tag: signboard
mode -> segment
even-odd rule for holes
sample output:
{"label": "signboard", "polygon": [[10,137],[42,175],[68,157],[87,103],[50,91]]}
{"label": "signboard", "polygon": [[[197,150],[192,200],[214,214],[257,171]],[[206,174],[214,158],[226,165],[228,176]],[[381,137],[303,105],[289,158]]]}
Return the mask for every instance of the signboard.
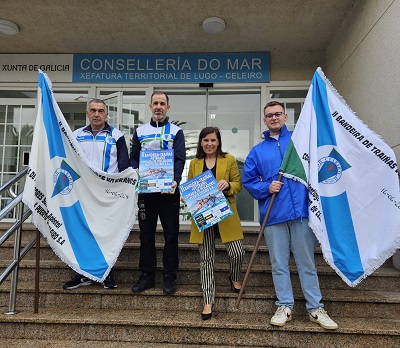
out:
{"label": "signboard", "polygon": [[0,65],[1,69],[0,78],[0,82],[33,82],[37,83],[38,79],[38,69],[39,69],[48,74],[52,81],[53,82],[72,82],[73,54],[0,54]]}
{"label": "signboard", "polygon": [[193,54],[47,54],[8,54],[0,55],[0,63],[1,69],[0,82],[36,82],[38,68],[47,73],[53,82],[113,83],[222,83],[246,83],[253,82],[264,83],[270,81],[270,55],[267,51],[259,53],[215,53]]}
{"label": "signboard", "polygon": [[74,54],[73,73],[73,82],[121,82],[144,83],[203,83],[226,82],[270,82],[270,61],[269,53],[237,53],[233,54],[117,54]]}

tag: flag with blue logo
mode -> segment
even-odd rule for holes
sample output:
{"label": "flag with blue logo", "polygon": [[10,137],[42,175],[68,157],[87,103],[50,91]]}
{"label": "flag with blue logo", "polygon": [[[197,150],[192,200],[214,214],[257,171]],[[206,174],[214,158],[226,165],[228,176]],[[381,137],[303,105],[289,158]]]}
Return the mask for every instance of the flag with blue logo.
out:
{"label": "flag with blue logo", "polygon": [[63,116],[51,89],[51,82],[45,73],[39,71],[38,101],[37,116],[29,162],[29,169],[22,199],[32,211],[32,221],[46,239],[56,254],[75,271],[93,280],[100,282],[104,280],[115,263],[135,221],[137,209],[137,195],[135,190],[138,178],[135,170],[129,168],[120,173],[110,174],[100,171],[92,166],[85,156]]}
{"label": "flag with blue logo", "polygon": [[356,116],[330,83],[319,67],[315,73],[297,124],[293,133],[292,140],[286,152],[281,168],[285,176],[300,181],[308,187],[309,215],[310,226],[319,240],[325,260],[349,286],[354,286],[377,269],[400,248],[400,209],[399,176],[396,158],[391,148]]}

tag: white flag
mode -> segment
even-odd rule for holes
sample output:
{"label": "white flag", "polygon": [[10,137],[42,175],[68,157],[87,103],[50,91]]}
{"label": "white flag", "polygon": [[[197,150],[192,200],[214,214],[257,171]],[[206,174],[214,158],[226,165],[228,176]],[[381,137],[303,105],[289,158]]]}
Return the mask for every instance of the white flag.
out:
{"label": "white flag", "polygon": [[43,72],[39,71],[38,109],[29,164],[29,169],[24,190],[23,200],[33,212],[32,221],[46,239],[56,254],[75,271],[93,280],[103,281],[115,263],[133,225],[137,208],[137,196],[136,192],[137,174],[131,167],[120,173],[108,174],[93,167],[87,160],[64,118],[51,91],[51,82]]}
{"label": "white flag", "polygon": [[399,180],[397,162],[393,151],[383,140],[366,126],[352,111],[331,85],[319,67],[314,75],[307,97],[281,167],[285,176],[303,182],[309,188],[309,217],[310,225],[320,242],[325,260],[342,278],[348,285],[355,286],[382,265],[400,246],[400,205]]}

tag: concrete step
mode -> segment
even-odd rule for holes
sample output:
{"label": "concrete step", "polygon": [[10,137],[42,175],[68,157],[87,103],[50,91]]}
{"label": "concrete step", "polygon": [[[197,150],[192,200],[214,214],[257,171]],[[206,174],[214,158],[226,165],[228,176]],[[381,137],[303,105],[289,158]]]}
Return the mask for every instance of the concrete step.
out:
{"label": "concrete step", "polygon": [[[149,289],[137,295],[131,292],[132,283],[119,283],[118,288],[110,290],[97,283],[72,290],[62,290],[62,284],[55,282],[40,282],[40,310],[47,308],[83,308],[104,310],[109,309],[134,310],[141,309],[154,310],[152,309],[166,310],[180,308],[184,310],[190,310],[201,311],[203,304],[202,292],[200,285],[178,285],[176,294],[172,296],[165,296],[162,291],[162,282],[157,283],[155,288]],[[397,319],[400,311],[400,293],[396,292],[350,289],[346,290],[323,290],[323,302],[327,310],[332,316],[349,317],[367,317]],[[237,309],[236,306],[237,294],[224,284],[216,287],[216,307],[222,312],[263,313],[271,316],[276,309],[275,304],[276,299],[274,287],[257,287],[251,286],[247,287]],[[34,284],[26,282],[20,282],[18,287],[17,308],[34,308]],[[301,290],[294,290],[295,304],[294,311],[300,314],[305,312],[305,302]],[[9,287],[4,283],[0,290],[0,304],[8,305]]]}
{"label": "concrete step", "polygon": [[309,321],[307,316],[299,315],[294,316],[294,320],[279,329],[268,324],[269,319],[265,314],[224,312],[216,309],[211,320],[201,321],[198,311],[174,310],[125,310],[117,309],[97,310],[77,308],[72,309],[58,308],[49,308],[41,311],[37,314],[25,311],[15,315],[0,315],[0,338],[9,339],[13,337],[28,339],[54,340],[83,341],[102,341],[105,347],[108,341],[146,343],[150,346],[154,343],[167,342],[171,344],[201,345],[265,347],[266,345],[274,347],[303,347],[307,346],[330,347],[397,347],[400,340],[400,327],[398,319],[358,318],[335,317],[340,329],[331,331],[323,329],[316,324]]}
{"label": "concrete step", "polygon": [[[400,269],[382,267],[361,282],[356,288],[362,290],[381,291],[398,291],[400,275]],[[59,281],[61,284],[70,279],[74,272],[65,264],[61,261],[50,260],[50,261],[40,261],[40,277],[41,281]],[[335,272],[329,265],[317,266],[321,289],[351,289]],[[116,278],[120,282],[133,284],[136,281],[140,274],[138,267],[138,259],[134,262],[127,262],[117,261],[114,269]],[[177,284],[200,284],[199,262],[181,262],[179,267]],[[247,282],[249,286],[259,286],[272,285],[271,267],[267,265],[254,264]],[[22,281],[33,280],[35,275],[35,260],[22,260],[18,278]],[[229,275],[228,270],[229,266],[227,262],[215,264],[215,271],[216,283],[222,285],[226,283]],[[294,289],[300,289],[300,284],[297,275],[296,267],[293,264],[290,269],[292,274],[292,285]],[[161,282],[162,272],[162,264],[158,263],[156,278]],[[3,271],[8,264],[4,261],[0,261],[0,271]],[[244,264],[242,270],[244,275],[249,264]]]}
{"label": "concrete step", "polygon": [[[243,232],[245,237],[246,243],[250,245],[254,245],[258,237],[260,226],[242,226]],[[37,229],[33,224],[29,223],[25,223],[23,226],[22,240],[28,241],[35,237]],[[190,224],[181,224],[179,232],[179,243],[188,243],[190,235]],[[127,239],[127,242],[139,242],[139,226],[135,224],[132,228],[131,232]],[[163,232],[162,228],[160,224],[158,224],[156,230],[156,243],[163,243]],[[0,235],[5,232],[10,225],[9,223],[0,222]],[[262,240],[262,244],[266,244]]]}
{"label": "concrete step", "polygon": [[[140,252],[140,243],[134,243],[130,242],[125,244],[118,258],[119,262],[136,262],[139,260]],[[180,262],[199,262],[199,254],[197,245],[184,243],[179,243],[179,256]],[[265,265],[270,265],[268,249],[265,245],[259,247],[254,260],[254,264]],[[40,251],[40,260],[59,260],[58,256],[55,254],[46,241],[42,241]],[[228,257],[225,245],[218,243],[216,243],[215,262],[220,263],[228,262]],[[3,245],[1,250],[2,260],[12,260],[14,255],[13,244],[8,242]],[[254,246],[245,244],[243,247],[245,251],[244,262],[246,264],[250,262],[254,248]],[[318,266],[326,266],[326,262],[324,259],[320,248],[317,248],[315,255],[315,264]],[[162,261],[164,243],[156,243],[157,255],[157,260],[160,264]],[[34,248],[26,254],[24,260],[32,260],[36,259],[36,249]],[[392,267],[392,260],[388,260],[380,267]],[[294,260],[291,256],[291,265],[294,266]]]}
{"label": "concrete step", "polygon": [[[55,340],[53,339],[49,340],[27,339],[2,339],[1,342],[4,347],[11,348],[25,348],[29,347],[42,348],[46,348],[50,347],[55,348],[102,348],[106,346],[108,348],[149,348],[149,343],[134,342],[130,341],[124,342],[101,341],[94,341],[81,340],[77,341]],[[151,342],[151,348],[188,348],[188,343],[178,344],[172,344]],[[213,345],[212,348],[231,348],[231,345]],[[190,348],[204,348],[204,345],[190,344]],[[241,348],[251,348],[248,346],[241,346]],[[262,346],[261,348],[268,348],[271,346]],[[258,348],[253,346],[252,348]]]}
{"label": "concrete step", "polygon": [[[181,229],[179,246],[180,262],[199,262],[198,245],[189,243],[190,225],[184,225]],[[134,226],[131,234],[124,246],[118,258],[119,261],[126,262],[138,262],[139,258],[139,250],[140,246],[138,226]],[[245,234],[243,241],[243,246],[246,253],[244,259],[245,264],[250,261],[259,232],[255,230],[256,226],[253,227],[243,227]],[[266,265],[270,264],[268,253],[268,249],[263,238],[261,242],[254,261],[255,264]],[[41,248],[40,256],[41,260],[59,260],[58,258],[48,245],[46,240],[42,237],[40,242]],[[216,257],[215,262],[220,263],[227,262],[228,259],[225,247],[218,238],[216,241]],[[14,244],[13,239],[4,243],[1,249],[2,260],[12,260],[14,253],[13,246]],[[25,223],[22,241],[22,247],[36,235],[36,229],[34,225]],[[162,251],[164,244],[162,230],[158,225],[156,237],[157,258],[158,262],[162,262]],[[315,262],[317,266],[327,266],[322,254],[321,248],[317,247],[315,254]],[[25,257],[26,260],[32,260],[36,258],[36,252],[34,247]],[[392,258],[388,258],[381,267],[385,267],[392,268]],[[0,234],[4,227],[4,223],[0,223]],[[294,266],[294,260],[291,256],[291,265]]]}
{"label": "concrete step", "polygon": [[[182,243],[179,246],[179,257],[181,262],[199,262],[199,258],[198,245]],[[125,244],[118,257],[119,261],[135,262],[135,261],[139,260],[140,250],[140,243],[134,243],[130,242]],[[57,256],[46,242],[42,240],[40,251],[40,260],[59,260],[58,256]],[[262,245],[259,249],[255,259],[255,263],[264,264],[269,263],[268,252],[266,247]],[[220,244],[216,244],[216,255],[215,262],[225,262],[229,259],[224,245],[219,243]],[[14,254],[13,247],[13,243],[7,243],[2,246],[1,253],[3,260],[12,260]],[[249,262],[254,247],[248,245],[244,245],[245,254],[244,261]],[[158,262],[162,262],[162,258],[164,243],[156,243],[157,257]],[[26,260],[32,260],[36,258],[36,249],[34,248],[24,256]],[[317,253],[316,256],[316,262],[325,263],[321,255]]]}
{"label": "concrete step", "polygon": [[[202,321],[199,316],[203,306],[197,246],[188,243],[189,230],[187,225],[180,229],[180,268],[177,281],[177,293],[172,296],[165,296],[162,292],[162,250],[158,252],[158,264],[156,278],[156,287],[139,294],[133,294],[130,289],[139,276],[138,263],[139,238],[138,230],[134,228],[114,268],[119,288],[112,290],[107,290],[97,283],[74,290],[63,290],[62,285],[74,274],[64,263],[57,259],[45,241],[41,241],[40,284],[39,314],[33,314],[35,250],[31,251],[22,262],[19,274],[17,308],[22,311],[16,315],[0,315],[0,337],[2,346],[17,347],[101,347],[164,347],[169,348],[213,346],[223,348],[236,346],[247,347],[301,347],[308,346],[329,347],[400,347],[400,323],[398,316],[400,309],[400,294],[398,290],[400,271],[391,266],[391,260],[354,288],[349,288],[323,260],[320,249],[316,251],[316,260],[325,309],[339,325],[339,330],[328,331],[309,321],[305,309],[305,304],[293,260],[291,264],[292,279],[295,297],[294,320],[281,328],[270,326],[268,322],[275,309],[275,298],[267,249],[263,241],[252,269],[245,292],[237,310],[236,305],[237,294],[232,292],[228,285],[228,265],[225,247],[217,242],[215,271],[216,283],[216,298],[213,317],[210,321]],[[247,252],[243,272],[246,270],[258,232],[256,228],[245,228],[244,245]],[[9,279],[0,286],[0,313],[5,312],[9,299]],[[8,265],[4,259],[12,256],[12,240],[1,251],[0,272]],[[29,223],[22,237],[24,243],[35,235],[36,228]],[[157,248],[162,249],[163,243],[162,231],[158,227]]]}

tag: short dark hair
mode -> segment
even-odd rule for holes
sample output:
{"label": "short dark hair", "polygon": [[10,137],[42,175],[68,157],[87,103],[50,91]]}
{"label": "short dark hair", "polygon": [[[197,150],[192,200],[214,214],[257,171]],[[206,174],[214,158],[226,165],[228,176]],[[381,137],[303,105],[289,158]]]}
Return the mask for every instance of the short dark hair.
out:
{"label": "short dark hair", "polygon": [[167,102],[168,106],[169,104],[169,97],[166,92],[161,91],[157,90],[159,91],[154,91],[151,96],[151,102],[152,100],[154,95],[163,95],[161,94],[165,95]]}
{"label": "short dark hair", "polygon": [[218,156],[226,157],[224,156],[228,153],[223,151],[222,150],[222,143],[220,131],[218,127],[213,127],[209,126],[211,127],[206,127],[201,130],[199,136],[197,147],[196,156],[196,158],[205,158],[206,154],[203,149],[201,145],[201,143],[202,139],[206,137],[208,134],[212,134],[212,133],[216,134],[217,138],[219,142],[216,153],[217,153],[217,157]]}
{"label": "short dark hair", "polygon": [[89,105],[92,103],[101,103],[105,105],[106,111],[107,113],[108,111],[108,107],[106,103],[101,99],[97,98],[94,98],[87,102],[86,108],[87,110],[89,109]]}
{"label": "short dark hair", "polygon": [[285,107],[283,103],[276,101],[271,101],[267,103],[264,108],[263,111],[265,114],[265,109],[268,107],[276,106],[278,105],[282,107],[285,113]]}

